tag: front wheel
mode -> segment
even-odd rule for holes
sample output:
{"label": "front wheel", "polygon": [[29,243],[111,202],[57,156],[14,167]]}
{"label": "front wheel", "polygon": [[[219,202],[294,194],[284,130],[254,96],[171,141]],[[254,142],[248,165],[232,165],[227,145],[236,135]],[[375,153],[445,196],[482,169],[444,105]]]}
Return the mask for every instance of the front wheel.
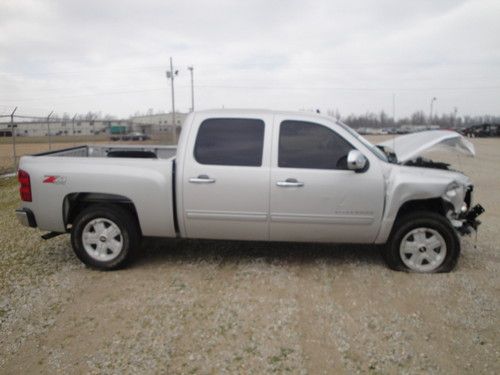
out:
{"label": "front wheel", "polygon": [[98,206],[94,205],[85,209],[75,218],[71,234],[71,240],[74,252],[81,261],[90,267],[105,270],[111,270],[124,266],[131,256],[133,250],[138,246],[140,237],[137,222],[132,214],[128,211],[118,206],[110,205],[106,205]]}
{"label": "front wheel", "polygon": [[421,211],[402,216],[396,223],[390,238],[383,251],[384,258],[389,267],[395,270],[401,271],[425,273],[450,272],[456,265],[460,252],[460,241],[454,229],[446,218],[441,215],[431,212]]}

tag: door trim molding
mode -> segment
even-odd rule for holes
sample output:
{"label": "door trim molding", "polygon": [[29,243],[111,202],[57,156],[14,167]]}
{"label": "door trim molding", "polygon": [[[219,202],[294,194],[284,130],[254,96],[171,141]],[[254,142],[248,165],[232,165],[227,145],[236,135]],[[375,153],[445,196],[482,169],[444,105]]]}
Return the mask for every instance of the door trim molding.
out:
{"label": "door trim molding", "polygon": [[268,216],[267,213],[261,212],[242,212],[220,211],[205,211],[191,210],[186,212],[186,216],[188,219],[217,220],[247,221],[258,222],[263,222],[268,220]]}
{"label": "door trim molding", "polygon": [[374,220],[374,216],[370,215],[319,215],[297,214],[271,214],[271,222],[294,223],[317,224],[349,224],[368,225],[372,224]]}

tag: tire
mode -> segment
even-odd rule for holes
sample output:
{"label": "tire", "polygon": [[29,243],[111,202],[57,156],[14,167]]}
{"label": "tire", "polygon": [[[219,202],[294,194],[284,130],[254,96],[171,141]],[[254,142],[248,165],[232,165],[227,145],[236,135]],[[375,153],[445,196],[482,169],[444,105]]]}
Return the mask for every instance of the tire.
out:
{"label": "tire", "polygon": [[74,252],[79,259],[89,267],[102,270],[111,270],[120,268],[126,265],[131,258],[133,252],[138,246],[140,242],[140,237],[137,220],[128,210],[114,205],[93,205],[86,208],[78,214],[73,223],[71,234],[71,241]]}
{"label": "tire", "polygon": [[428,211],[419,211],[399,217],[396,222],[388,242],[382,251],[384,259],[390,268],[398,271],[428,273],[440,273],[452,271],[456,265],[460,254],[460,241],[455,230],[447,219],[441,215]]}

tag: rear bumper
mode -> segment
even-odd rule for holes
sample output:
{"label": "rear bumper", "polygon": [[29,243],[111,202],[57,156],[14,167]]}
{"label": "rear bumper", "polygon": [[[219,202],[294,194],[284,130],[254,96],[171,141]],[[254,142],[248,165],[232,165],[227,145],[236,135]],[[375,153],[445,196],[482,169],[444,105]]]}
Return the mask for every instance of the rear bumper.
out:
{"label": "rear bumper", "polygon": [[21,209],[16,209],[16,216],[18,220],[21,224],[25,226],[34,228],[37,227],[35,217],[32,211],[26,208],[19,208]]}

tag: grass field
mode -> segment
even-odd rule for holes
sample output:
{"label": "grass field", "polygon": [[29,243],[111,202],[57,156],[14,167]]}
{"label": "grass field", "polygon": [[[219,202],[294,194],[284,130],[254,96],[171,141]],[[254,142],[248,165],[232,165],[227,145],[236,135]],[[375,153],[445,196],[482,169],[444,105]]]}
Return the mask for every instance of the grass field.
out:
{"label": "grass field", "polygon": [[373,373],[500,374],[500,233],[500,139],[476,139],[477,158],[448,158],[457,168],[469,175],[476,184],[475,199],[486,207],[477,241],[472,236],[462,239],[462,254],[455,272],[447,274],[424,275],[393,272],[386,268],[376,250],[371,247],[304,244],[167,240],[145,240],[138,258],[128,269],[114,272],[98,272],[85,268],[72,253],[68,235],[43,242],[38,230],[21,227],[15,220],[13,211],[19,204],[15,179],[0,179],[0,373],[142,373],[195,374],[243,373],[247,374],[286,373],[296,374]]}

